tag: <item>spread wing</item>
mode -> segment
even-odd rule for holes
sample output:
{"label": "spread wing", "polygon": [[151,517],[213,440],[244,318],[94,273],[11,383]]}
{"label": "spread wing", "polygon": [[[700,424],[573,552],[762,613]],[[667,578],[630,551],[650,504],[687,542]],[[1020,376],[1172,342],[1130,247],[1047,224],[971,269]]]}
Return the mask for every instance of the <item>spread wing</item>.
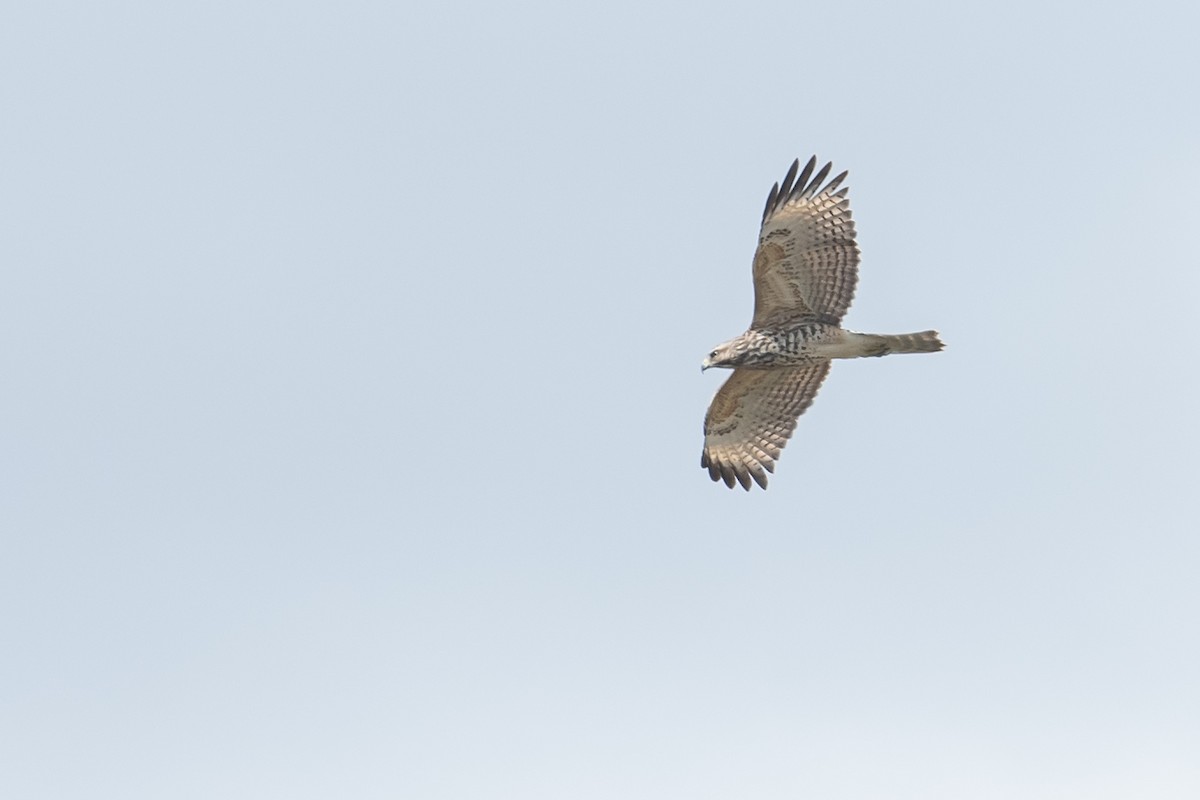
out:
{"label": "spread wing", "polygon": [[775,327],[801,321],[820,321],[838,325],[852,301],[856,286],[859,255],[846,187],[836,191],[848,173],[843,172],[821,187],[833,166],[828,162],[814,177],[815,155],[798,175],[799,161],[794,162],[782,183],[773,187],[767,201],[753,266],[755,306],[752,328]]}
{"label": "spread wing", "polygon": [[796,425],[798,416],[810,406],[829,369],[829,359],[815,359],[808,364],[778,369],[736,369],[714,397],[705,419],[705,441],[700,465],[707,468],[713,481],[723,480],[731,488],[739,482],[748,492],[752,478],[762,489],[767,487],[767,473],[772,471]]}

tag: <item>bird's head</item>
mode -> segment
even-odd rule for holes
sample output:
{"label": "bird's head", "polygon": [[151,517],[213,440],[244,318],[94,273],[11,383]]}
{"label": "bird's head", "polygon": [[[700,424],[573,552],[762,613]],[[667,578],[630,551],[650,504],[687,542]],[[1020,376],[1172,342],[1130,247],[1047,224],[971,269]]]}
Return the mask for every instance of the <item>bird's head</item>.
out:
{"label": "bird's head", "polygon": [[743,335],[719,345],[711,351],[702,362],[702,371],[715,367],[732,369],[747,363],[752,358],[752,340],[744,333]]}
{"label": "bird's head", "polygon": [[701,366],[702,372],[710,368],[717,367],[730,367],[731,365],[726,363],[727,355],[727,345],[720,345],[709,353],[702,361]]}

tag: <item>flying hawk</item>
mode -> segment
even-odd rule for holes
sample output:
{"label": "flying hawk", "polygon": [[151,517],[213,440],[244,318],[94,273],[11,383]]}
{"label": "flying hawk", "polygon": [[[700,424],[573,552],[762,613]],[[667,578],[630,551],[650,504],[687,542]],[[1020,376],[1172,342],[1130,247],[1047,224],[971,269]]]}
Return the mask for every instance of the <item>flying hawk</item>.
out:
{"label": "flying hawk", "polygon": [[849,173],[843,172],[822,186],[833,167],[829,162],[814,175],[816,156],[802,170],[795,160],[782,183],[773,186],[767,199],[753,269],[756,308],[748,331],[714,348],[702,362],[702,370],[715,366],[735,370],[712,400],[704,422],[705,438],[701,462],[715,482],[722,480],[731,488],[739,484],[749,492],[752,480],[765,490],[768,477],[802,414],[812,403],[833,359],[940,351],[943,347],[936,331],[897,335],[861,334],[839,327],[855,293],[859,253],[846,188],[837,189]]}

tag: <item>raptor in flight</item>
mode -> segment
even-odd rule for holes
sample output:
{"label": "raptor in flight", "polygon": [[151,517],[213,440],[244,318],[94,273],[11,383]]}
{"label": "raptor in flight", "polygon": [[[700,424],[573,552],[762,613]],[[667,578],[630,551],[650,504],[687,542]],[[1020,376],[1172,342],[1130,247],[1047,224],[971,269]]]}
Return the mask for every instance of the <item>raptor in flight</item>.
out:
{"label": "raptor in flight", "polygon": [[701,368],[718,367],[735,370],[715,395],[706,415],[701,466],[707,468],[712,479],[749,490],[752,480],[765,490],[768,479],[801,414],[811,405],[833,359],[940,351],[943,347],[936,331],[896,335],[861,334],[839,327],[855,293],[859,255],[846,187],[838,189],[847,175],[844,171],[825,184],[832,166],[829,162],[814,175],[815,155],[801,171],[799,161],[794,162],[781,184],[773,186],[766,202],[753,269],[755,309],[748,331],[710,351]]}

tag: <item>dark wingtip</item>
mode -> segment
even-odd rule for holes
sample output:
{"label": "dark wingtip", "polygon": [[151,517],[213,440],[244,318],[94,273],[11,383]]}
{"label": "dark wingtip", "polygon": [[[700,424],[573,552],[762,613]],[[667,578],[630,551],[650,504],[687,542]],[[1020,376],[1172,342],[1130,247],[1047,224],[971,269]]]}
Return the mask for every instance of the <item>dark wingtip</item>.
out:
{"label": "dark wingtip", "polygon": [[735,486],[736,480],[734,472],[731,466],[722,462],[720,465],[720,472],[725,483],[729,488],[733,488]]}
{"label": "dark wingtip", "polygon": [[735,470],[735,476],[745,491],[750,491],[751,481],[748,473],[744,468]]}
{"label": "dark wingtip", "polygon": [[800,193],[802,197],[811,197],[815,195],[821,184],[825,180],[832,168],[832,162],[827,162]]}
{"label": "dark wingtip", "polygon": [[803,192],[816,165],[817,161],[816,155],[811,156],[797,180],[795,185],[790,192],[789,199]]}
{"label": "dark wingtip", "polygon": [[848,175],[848,171],[843,171],[832,179],[823,191],[827,193],[832,193],[838,188]]}
{"label": "dark wingtip", "polygon": [[763,221],[765,222],[768,217],[772,212],[779,195],[779,184],[775,183],[772,188],[767,199],[763,213]]}
{"label": "dark wingtip", "polygon": [[780,196],[788,196],[791,190],[799,169],[799,160],[795,159],[785,176],[784,180],[780,185]]}
{"label": "dark wingtip", "polygon": [[[832,162],[828,162],[814,175],[818,158],[813,154],[801,170],[799,159],[794,160],[782,182],[773,185],[764,208],[762,219],[764,223],[780,206],[796,198],[810,198],[823,191],[832,195],[848,175],[848,171],[844,171],[837,175],[822,189],[821,185],[832,170]],[[844,196],[847,190],[843,189],[838,196]]]}

